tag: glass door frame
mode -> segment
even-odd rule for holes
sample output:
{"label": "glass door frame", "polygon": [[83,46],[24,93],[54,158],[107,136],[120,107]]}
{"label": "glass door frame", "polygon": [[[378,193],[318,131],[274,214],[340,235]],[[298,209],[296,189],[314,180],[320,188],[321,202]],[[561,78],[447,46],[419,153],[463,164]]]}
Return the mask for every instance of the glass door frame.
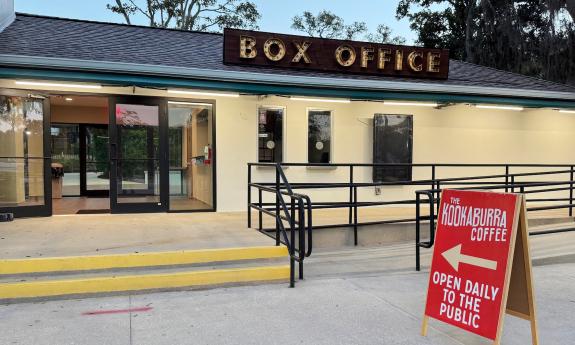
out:
{"label": "glass door frame", "polygon": [[[112,213],[133,213],[166,212],[169,210],[169,165],[167,143],[168,139],[167,100],[164,98],[139,96],[109,96],[109,131],[110,187],[110,207]],[[118,127],[116,123],[116,104],[128,104],[150,106],[158,106],[158,133],[159,145],[158,149],[159,157],[157,158],[159,162],[159,191],[160,202],[118,203],[118,163],[121,159],[119,156],[119,146]]]}
{"label": "glass door frame", "polygon": [[[0,213],[13,213],[15,218],[25,217],[52,216],[52,188],[51,165],[51,134],[50,101],[48,97],[40,92],[34,92],[23,90],[12,90],[0,89],[0,95],[6,96],[41,99],[43,104],[43,157],[34,157],[33,159],[42,159],[44,164],[43,168],[44,182],[43,180],[44,201],[43,205],[5,207],[0,207]],[[24,155],[23,157],[0,157],[4,159],[31,159]]]}
{"label": "glass door frame", "polygon": [[[171,97],[165,99],[166,103],[165,122],[166,120],[166,135],[165,140],[167,149],[168,141],[168,128],[169,130],[168,110],[169,102],[179,102],[185,104],[203,104],[210,105],[212,109],[211,113],[212,119],[211,133],[212,139],[212,158],[211,156],[212,164],[212,208],[189,210],[169,210],[169,201],[168,204],[168,213],[186,213],[217,212],[217,161],[218,157],[217,152],[217,135],[216,126],[217,120],[216,101],[213,99],[189,98],[183,98]],[[169,149],[167,155],[167,165],[169,171]],[[169,200],[169,190],[166,191],[168,200]]]}

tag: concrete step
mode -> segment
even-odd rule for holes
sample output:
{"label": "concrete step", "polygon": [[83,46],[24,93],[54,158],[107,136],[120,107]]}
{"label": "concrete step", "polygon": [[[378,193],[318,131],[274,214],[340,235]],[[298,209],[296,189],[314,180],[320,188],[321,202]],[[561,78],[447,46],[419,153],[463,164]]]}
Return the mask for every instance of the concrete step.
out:
{"label": "concrete step", "polygon": [[286,247],[264,247],[231,248],[175,252],[52,258],[7,260],[0,261],[1,272],[0,279],[0,302],[7,303],[48,298],[67,298],[87,295],[124,293],[141,291],[178,289],[251,284],[276,281],[287,282],[289,278],[288,252]]}

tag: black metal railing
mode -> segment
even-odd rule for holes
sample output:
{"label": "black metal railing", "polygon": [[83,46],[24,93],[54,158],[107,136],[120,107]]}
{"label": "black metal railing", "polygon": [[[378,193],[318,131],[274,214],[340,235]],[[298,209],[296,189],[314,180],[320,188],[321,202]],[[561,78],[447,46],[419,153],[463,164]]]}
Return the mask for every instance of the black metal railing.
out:
{"label": "black metal railing", "polygon": [[[275,233],[276,242],[284,230],[279,220],[288,221],[293,217],[294,212],[300,212],[304,206],[309,222],[303,229],[309,234],[308,257],[312,249],[311,236],[313,229],[347,227],[353,230],[354,245],[358,245],[358,227],[362,226],[401,223],[415,223],[416,231],[416,267],[420,269],[420,248],[432,248],[434,244],[436,213],[439,208],[440,196],[442,188],[465,189],[481,189],[502,190],[506,192],[520,192],[530,195],[558,192],[568,192],[560,197],[527,197],[527,203],[540,202],[555,203],[551,205],[527,208],[530,212],[559,209],[567,209],[568,215],[573,216],[574,203],[575,165],[569,164],[390,164],[348,163],[327,164],[319,163],[248,163],[248,227],[252,227],[252,209],[258,210],[258,230],[267,235]],[[358,181],[358,169],[373,169],[378,167],[395,168],[427,169],[427,174],[423,178],[406,181],[362,182]],[[347,175],[344,181],[326,182],[287,182],[284,167],[346,169]],[[387,201],[361,200],[358,191],[362,188],[382,188],[382,194],[386,193],[386,187],[409,186],[428,188],[414,191],[409,198]],[[404,206],[414,205],[413,215],[393,218],[386,216],[376,220],[360,220],[358,209],[370,207]],[[347,209],[347,222],[311,225],[312,211],[319,209]],[[320,190],[338,190],[348,190],[340,195],[345,200],[316,201],[312,202],[309,196],[294,193],[293,190],[308,190],[314,192]],[[491,174],[467,175],[452,177],[440,177],[440,170],[449,170],[455,168],[471,168],[475,172],[483,168],[494,170]],[[276,182],[253,182],[253,167],[272,168],[276,171]],[[266,214],[276,218],[276,228],[263,228],[262,214]],[[296,199],[295,211],[287,212],[288,206],[280,200],[282,196]],[[421,241],[421,230],[423,222],[429,222],[429,236],[425,241]],[[276,195],[276,202],[264,201],[263,192],[268,192]],[[257,202],[252,201],[252,191],[255,187],[258,191]],[[421,205],[425,204],[428,208],[428,214],[423,214]],[[518,172],[518,170],[532,169],[537,171]],[[298,197],[302,199],[303,206],[299,206]],[[280,210],[284,210],[285,215],[280,217]],[[295,221],[294,226],[300,224]],[[556,179],[549,181],[544,179]]]}
{"label": "black metal railing", "polygon": [[[306,195],[294,193],[292,188],[280,164],[275,164],[275,174],[276,178],[273,186],[259,184],[251,182],[251,166],[248,173],[248,227],[252,228],[252,220],[251,213],[252,209],[257,210],[259,216],[258,220],[259,224],[258,231],[275,239],[277,245],[284,244],[288,249],[290,260],[290,287],[294,287],[295,283],[295,263],[298,262],[298,279],[303,279],[304,259],[311,255],[313,246],[312,239],[312,215],[311,202],[310,198]],[[264,230],[262,224],[263,222],[262,217],[264,214],[275,218],[275,232],[270,234],[270,232]],[[273,208],[265,207],[262,201],[263,193],[266,192],[275,195],[275,204]],[[251,195],[252,189],[258,190],[258,203],[251,203]],[[288,226],[286,230],[286,222]]]}
{"label": "black metal railing", "polygon": [[[533,207],[527,207],[526,209],[529,213],[541,211],[545,211],[563,209],[568,209],[569,216],[572,217],[572,211],[575,206],[573,198],[573,173],[571,169],[570,173],[571,179],[567,181],[541,182],[526,182],[488,185],[468,187],[453,188],[459,190],[503,190],[507,192],[517,193],[517,192],[526,196],[526,204],[534,202],[561,202],[558,204]],[[415,229],[416,233],[415,245],[416,251],[416,270],[420,272],[421,266],[421,248],[429,249],[432,248],[435,242],[435,231],[437,224],[437,214],[439,211],[439,204],[442,188],[424,190],[416,191],[416,225]],[[569,197],[565,198],[527,198],[530,195],[553,192],[559,192],[561,191],[569,191]],[[575,231],[575,223],[574,226],[560,229],[547,230],[528,234],[532,236]],[[421,240],[421,229],[423,220],[428,222],[429,230],[428,240],[424,241]],[[423,203],[429,204],[429,216],[421,215],[421,207]],[[532,173],[530,174],[515,174],[510,176],[510,180],[514,181],[515,177],[524,176],[544,175],[544,173]],[[545,188],[530,189],[535,187],[543,187]],[[549,172],[546,174],[553,174],[553,172]],[[426,197],[428,200],[421,200]]]}

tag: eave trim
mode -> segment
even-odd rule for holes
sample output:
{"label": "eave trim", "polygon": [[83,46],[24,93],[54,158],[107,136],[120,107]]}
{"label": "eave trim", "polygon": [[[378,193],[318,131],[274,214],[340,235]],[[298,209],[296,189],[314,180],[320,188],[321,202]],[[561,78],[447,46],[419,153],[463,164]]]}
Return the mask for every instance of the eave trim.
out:
{"label": "eave trim", "polygon": [[263,83],[267,84],[340,89],[380,91],[411,92],[442,93],[466,95],[476,95],[541,99],[566,100],[575,100],[575,93],[522,89],[499,88],[457,85],[446,85],[420,82],[414,83],[409,82],[347,79],[310,77],[236,71],[214,70],[194,68],[137,64],[117,62],[93,61],[74,59],[24,56],[5,54],[0,54],[0,65],[17,67],[38,68],[50,68],[77,71],[86,71],[110,73],[132,73],[142,75],[191,78],[231,82],[252,83]]}

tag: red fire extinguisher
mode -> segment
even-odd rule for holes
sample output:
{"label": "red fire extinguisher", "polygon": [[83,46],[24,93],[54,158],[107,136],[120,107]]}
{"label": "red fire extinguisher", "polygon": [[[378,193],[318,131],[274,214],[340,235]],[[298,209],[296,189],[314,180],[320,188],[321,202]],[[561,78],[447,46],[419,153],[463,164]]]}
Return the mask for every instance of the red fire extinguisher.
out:
{"label": "red fire extinguisher", "polygon": [[212,150],[210,146],[210,145],[204,147],[204,164],[208,165],[211,164],[212,156]]}

